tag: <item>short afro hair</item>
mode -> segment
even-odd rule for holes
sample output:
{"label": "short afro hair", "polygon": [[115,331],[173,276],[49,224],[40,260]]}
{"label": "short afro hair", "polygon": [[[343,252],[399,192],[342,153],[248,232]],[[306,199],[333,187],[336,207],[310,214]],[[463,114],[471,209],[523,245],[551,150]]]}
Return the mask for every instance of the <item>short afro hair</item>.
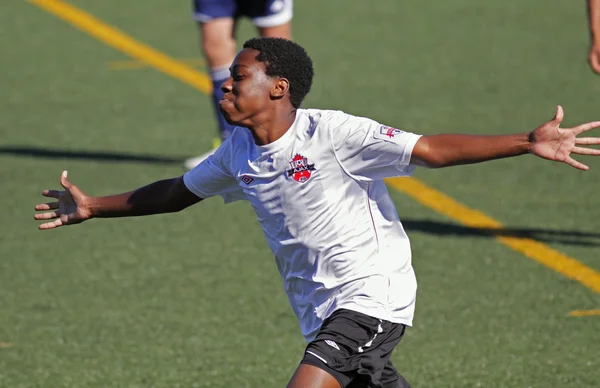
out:
{"label": "short afro hair", "polygon": [[260,37],[247,40],[242,47],[260,51],[256,58],[257,61],[264,63],[266,70],[266,74],[271,77],[276,76],[288,79],[290,83],[290,100],[292,105],[296,108],[300,106],[303,100],[310,90],[314,73],[312,61],[305,50],[299,45],[289,40],[281,38]]}

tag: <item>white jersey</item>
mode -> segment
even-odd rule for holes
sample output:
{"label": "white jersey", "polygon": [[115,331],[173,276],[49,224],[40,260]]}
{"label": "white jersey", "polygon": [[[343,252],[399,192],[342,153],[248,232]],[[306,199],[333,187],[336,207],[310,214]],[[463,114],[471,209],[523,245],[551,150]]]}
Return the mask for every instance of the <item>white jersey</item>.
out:
{"label": "white jersey", "polygon": [[279,140],[263,146],[256,145],[249,129],[240,127],[205,161],[184,175],[184,182],[189,190],[203,199],[220,194],[226,202],[246,199],[255,210],[284,282],[284,286],[293,310],[298,317],[303,335],[309,342],[315,337],[323,321],[336,310],[344,308],[377,318],[411,326],[417,286],[411,262],[410,244],[382,178],[397,176],[409,176],[415,169],[410,163],[412,149],[420,136],[379,124],[373,120],[353,116],[337,111],[298,109],[293,126]]}

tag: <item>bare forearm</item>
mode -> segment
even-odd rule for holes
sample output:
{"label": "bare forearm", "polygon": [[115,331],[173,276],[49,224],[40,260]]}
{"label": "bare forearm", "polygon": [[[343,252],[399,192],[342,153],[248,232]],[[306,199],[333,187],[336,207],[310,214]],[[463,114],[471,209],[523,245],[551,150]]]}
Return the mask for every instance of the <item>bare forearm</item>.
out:
{"label": "bare forearm", "polygon": [[448,134],[425,136],[418,141],[413,152],[413,163],[432,168],[437,168],[457,165],[468,164],[503,158],[516,156],[528,153],[530,148],[529,133],[495,136],[483,136]]}
{"label": "bare forearm", "polygon": [[133,191],[121,194],[103,197],[97,197],[91,198],[89,207],[93,218],[125,217],[138,216],[175,212],[183,209],[186,205],[184,201],[173,201],[175,187],[177,178],[158,181]]}
{"label": "bare forearm", "polygon": [[589,20],[591,36],[594,43],[600,45],[600,0],[588,0],[588,4]]}

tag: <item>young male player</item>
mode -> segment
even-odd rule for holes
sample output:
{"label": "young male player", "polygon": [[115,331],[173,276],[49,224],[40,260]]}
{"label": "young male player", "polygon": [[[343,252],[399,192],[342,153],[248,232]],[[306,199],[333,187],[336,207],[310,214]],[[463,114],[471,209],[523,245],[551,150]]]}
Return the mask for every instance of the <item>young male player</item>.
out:
{"label": "young male player", "polygon": [[530,132],[498,136],[442,135],[420,136],[338,111],[298,108],[312,85],[313,65],[303,48],[288,40],[271,38],[255,38],[246,42],[233,63],[230,77],[222,84],[223,96],[218,105],[227,121],[238,126],[233,133],[206,161],[180,177],[159,181],[127,193],[105,197],[89,197],[69,181],[65,170],[59,180],[65,191],[47,190],[41,194],[59,201],[37,205],[34,209],[51,211],[34,215],[36,220],[54,220],[39,225],[43,230],[82,222],[92,218],[136,216],[180,211],[208,197],[219,195],[227,202],[244,199],[250,202],[256,213],[284,281],[284,287],[308,344],[303,359],[289,383],[288,388],[391,387],[410,387],[390,362],[391,353],[412,321],[415,302],[416,282],[411,263],[410,244],[383,181],[385,177],[411,175],[416,166],[436,168],[528,154],[565,163],[582,170],[589,168],[571,158],[571,154],[600,155],[600,151],[580,146],[600,143],[600,138],[576,138],[579,134],[600,126],[600,120],[570,128],[559,128],[564,112],[559,106],[554,118]]}
{"label": "young male player", "polygon": [[[213,87],[212,97],[216,116],[219,126],[219,137],[212,143],[215,148],[232,133],[235,126],[230,124],[224,119],[219,110],[219,101],[223,94],[220,86],[229,76],[229,68],[236,54],[237,50],[235,35],[236,23],[240,17],[249,17],[258,30],[259,35],[263,37],[277,37],[291,39],[291,22],[293,10],[293,0],[193,0],[194,16],[200,30],[202,50],[209,66]],[[205,154],[187,159],[183,165],[188,169],[192,169],[215,150],[211,150]]]}

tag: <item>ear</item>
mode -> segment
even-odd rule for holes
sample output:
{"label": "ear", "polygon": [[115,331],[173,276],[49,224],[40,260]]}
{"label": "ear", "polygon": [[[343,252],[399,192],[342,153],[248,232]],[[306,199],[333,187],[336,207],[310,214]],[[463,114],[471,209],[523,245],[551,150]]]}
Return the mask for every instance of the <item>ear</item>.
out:
{"label": "ear", "polygon": [[280,99],[286,95],[289,91],[290,84],[288,79],[286,78],[278,78],[273,87],[271,90],[271,97],[274,99]]}

